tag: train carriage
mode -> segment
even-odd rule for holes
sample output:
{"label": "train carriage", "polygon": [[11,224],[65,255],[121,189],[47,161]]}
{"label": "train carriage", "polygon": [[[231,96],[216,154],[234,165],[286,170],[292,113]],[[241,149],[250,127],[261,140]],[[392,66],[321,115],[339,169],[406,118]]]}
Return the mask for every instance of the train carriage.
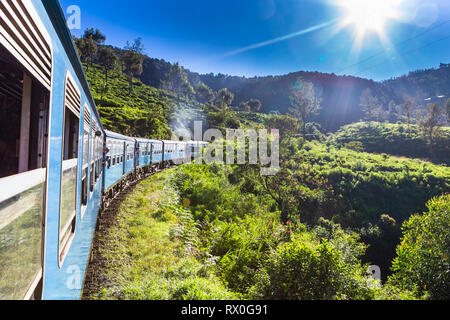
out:
{"label": "train carriage", "polygon": [[126,172],[126,144],[134,144],[135,140],[132,138],[106,130],[105,131],[106,142],[105,159],[105,175],[104,190],[107,191],[122,180]]}
{"label": "train carriage", "polygon": [[155,140],[151,140],[151,144],[152,146],[151,151],[152,149],[151,158],[152,166],[156,166],[156,167],[161,165],[163,161],[163,142],[161,141]]}
{"label": "train carriage", "polygon": [[175,160],[179,162],[176,163],[180,163],[185,162],[186,158],[187,145],[186,142],[180,141],[176,143],[176,149]]}
{"label": "train carriage", "polygon": [[175,141],[161,141],[127,137],[103,129],[100,118],[65,20],[64,14],[57,0],[0,0],[0,162],[0,262],[0,299],[79,299],[91,251],[92,242],[99,212],[131,181],[141,176],[140,169],[158,166],[186,156],[187,144]]}
{"label": "train carriage", "polygon": [[176,158],[175,154],[176,150],[176,141],[172,141],[164,140],[162,141],[163,145],[163,164],[166,165],[172,163],[175,158]]}
{"label": "train carriage", "polygon": [[[0,252],[1,265],[0,270],[0,299],[42,298],[53,299],[75,299],[79,298],[100,202],[103,152],[102,126],[97,111],[58,1],[2,0],[0,4],[1,15],[0,40],[0,134],[1,159],[4,165],[0,173]],[[70,274],[79,280],[70,282]]]}
{"label": "train carriage", "polygon": [[151,164],[151,144],[149,140],[144,138],[135,138],[137,150],[138,157],[137,158],[136,168],[145,171]]}

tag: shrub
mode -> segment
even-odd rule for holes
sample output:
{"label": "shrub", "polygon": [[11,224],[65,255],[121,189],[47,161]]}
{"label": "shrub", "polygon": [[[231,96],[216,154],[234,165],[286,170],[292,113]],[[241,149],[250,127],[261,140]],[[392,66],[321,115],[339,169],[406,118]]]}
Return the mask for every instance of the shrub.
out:
{"label": "shrub", "polygon": [[397,256],[393,263],[393,270],[395,273],[390,280],[395,284],[411,290],[418,289],[419,294],[428,293],[430,298],[434,300],[441,299],[448,300],[450,297],[450,194],[432,199],[427,206],[429,210],[422,215],[414,215],[404,224],[403,229],[404,234],[400,245],[397,249]]}
{"label": "shrub", "polygon": [[324,239],[320,243],[306,242],[303,238],[298,238],[289,243],[280,245],[278,249],[268,258],[264,267],[258,276],[259,280],[252,290],[254,298],[282,300],[324,300],[347,299],[370,299],[375,297],[375,291],[376,283],[365,276],[362,267],[349,265],[344,261],[342,252],[335,247],[328,241]]}

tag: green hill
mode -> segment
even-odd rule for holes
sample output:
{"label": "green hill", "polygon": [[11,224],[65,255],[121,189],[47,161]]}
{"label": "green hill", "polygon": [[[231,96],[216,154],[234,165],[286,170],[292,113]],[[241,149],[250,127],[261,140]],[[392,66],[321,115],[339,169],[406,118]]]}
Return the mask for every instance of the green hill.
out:
{"label": "green hill", "polygon": [[171,130],[169,123],[176,105],[174,95],[154,88],[146,85],[137,80],[134,80],[133,89],[130,95],[129,90],[129,83],[126,76],[120,72],[113,72],[108,81],[108,85],[105,89],[105,77],[102,68],[96,65],[92,65],[85,71],[93,96],[95,100],[105,128],[117,132],[127,135],[162,139],[171,137]]}
{"label": "green hill", "polygon": [[450,128],[441,128],[437,137],[432,147],[432,153],[430,147],[420,134],[417,126],[411,125],[409,130],[407,124],[398,124],[367,122],[360,122],[342,127],[338,132],[329,138],[329,143],[338,147],[346,147],[358,151],[363,151],[371,153],[383,153],[411,158],[425,159],[440,164],[450,164]]}

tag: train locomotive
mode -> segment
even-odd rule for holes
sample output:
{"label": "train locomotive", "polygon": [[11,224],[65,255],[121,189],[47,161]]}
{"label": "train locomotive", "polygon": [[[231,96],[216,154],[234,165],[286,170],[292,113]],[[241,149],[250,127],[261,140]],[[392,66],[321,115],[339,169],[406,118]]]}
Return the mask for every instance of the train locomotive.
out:
{"label": "train locomotive", "polygon": [[171,165],[193,160],[201,155],[201,150],[207,143],[200,141],[163,141],[124,136],[104,129],[81,64],[72,41],[63,12],[57,0],[0,0],[0,291],[0,300],[40,299],[57,300],[75,300],[80,298],[86,271],[90,258],[97,219],[101,211],[130,183]]}

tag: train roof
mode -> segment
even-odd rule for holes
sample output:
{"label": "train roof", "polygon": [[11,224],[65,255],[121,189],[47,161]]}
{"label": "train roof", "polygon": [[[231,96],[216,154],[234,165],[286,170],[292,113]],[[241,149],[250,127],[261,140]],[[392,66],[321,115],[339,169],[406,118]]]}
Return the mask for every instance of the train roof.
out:
{"label": "train roof", "polygon": [[162,143],[162,141],[160,140],[151,139],[143,138],[136,138],[138,137],[134,138],[137,142],[143,142],[158,143]]}
{"label": "train roof", "polygon": [[135,142],[135,139],[132,138],[124,135],[107,130],[104,130],[107,137],[118,139],[129,141],[131,141]]}
{"label": "train roof", "polygon": [[72,36],[67,26],[67,23],[64,12],[58,0],[48,0],[42,2],[53,26],[61,42],[80,82],[92,108],[98,120],[100,127],[104,131],[103,125],[94,99],[91,92],[90,88],[73,41]]}
{"label": "train roof", "polygon": [[161,141],[165,143],[176,144],[181,144],[186,143],[185,141],[181,141],[167,140],[163,140]]}

